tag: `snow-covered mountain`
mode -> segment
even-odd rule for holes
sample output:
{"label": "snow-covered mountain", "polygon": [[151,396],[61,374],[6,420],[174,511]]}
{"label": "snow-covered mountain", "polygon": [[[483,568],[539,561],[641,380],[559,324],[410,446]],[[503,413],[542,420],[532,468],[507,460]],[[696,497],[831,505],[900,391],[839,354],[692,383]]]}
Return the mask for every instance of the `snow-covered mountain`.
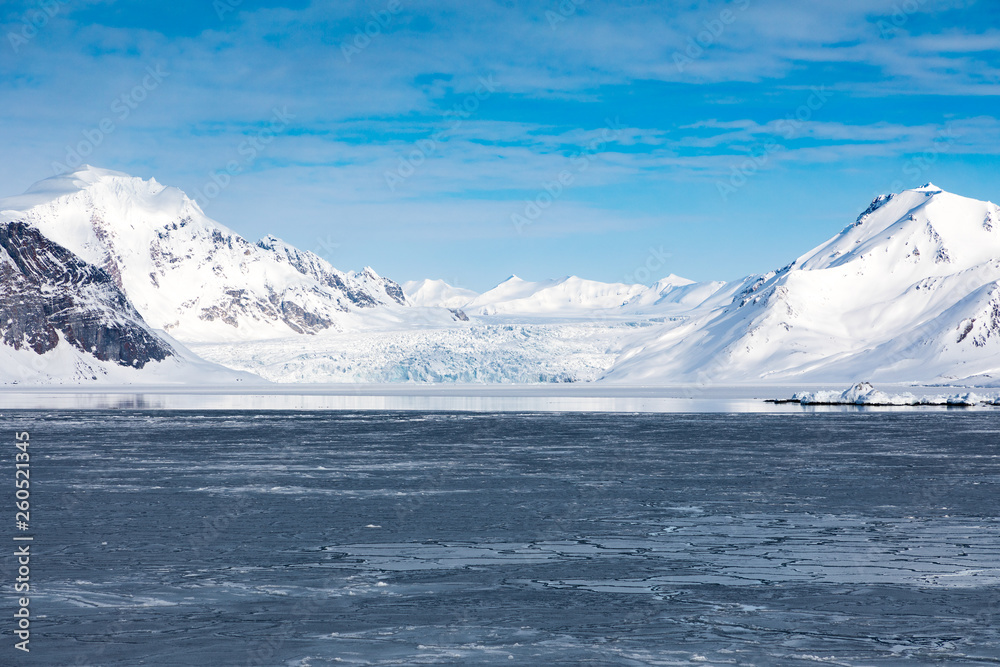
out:
{"label": "snow-covered mountain", "polygon": [[845,381],[867,378],[890,381],[935,381],[989,376],[1000,371],[1000,211],[996,205],[953,195],[930,184],[898,194],[877,197],[858,219],[833,238],[779,270],[745,280],[729,304],[715,312],[654,333],[620,359],[606,378],[622,382],[718,382],[774,380]]}
{"label": "snow-covered mountain", "polygon": [[583,279],[575,276],[534,282],[523,280],[514,274],[483,294],[451,286],[440,280],[411,281],[404,284],[404,290],[411,303],[461,309],[471,315],[547,318],[604,319],[619,317],[631,318],[643,314],[660,316],[685,312],[704,305],[724,286],[724,282],[698,283],[672,274],[650,286],[639,284],[607,283]]}
{"label": "snow-covered mountain", "polygon": [[[434,280],[403,283],[414,314],[403,325],[372,327],[335,334],[325,332],[309,339],[305,346],[277,339],[231,344],[197,345],[196,352],[219,363],[252,371],[277,382],[477,382],[481,383],[586,382],[598,380],[612,368],[619,357],[641,341],[646,333],[666,321],[679,322],[727,303],[735,286],[718,283],[695,283],[673,275],[651,286],[598,283],[574,277],[530,283],[513,276],[482,295]],[[449,322],[429,316],[443,307],[454,316]]]}
{"label": "snow-covered mountain", "polygon": [[642,285],[610,284],[586,280],[573,276],[560,279],[537,282],[530,282],[513,275],[492,289],[478,296],[462,308],[467,311],[481,315],[520,314],[545,315],[560,314],[568,310],[589,312],[620,307],[649,289]]}
{"label": "snow-covered mountain", "polygon": [[0,378],[0,382],[33,384],[62,382],[81,383],[100,381],[123,383],[146,382],[172,383],[183,382],[223,382],[247,379],[232,371],[203,362],[179,345],[151,329],[107,273],[45,237],[35,228],[23,222],[0,222]]}
{"label": "snow-covered mountain", "polygon": [[84,167],[75,172],[38,182],[23,195],[0,200],[0,220],[25,221],[51,240],[90,263],[105,270],[149,324],[185,341],[247,340],[338,329],[352,312],[379,306],[402,306],[406,302],[400,286],[368,269],[358,274],[340,272],[314,253],[300,251],[270,236],[254,244],[210,218],[180,190],[108,170]]}
{"label": "snow-covered mountain", "polygon": [[730,282],[694,282],[671,275],[652,285],[604,283],[574,277],[532,282],[513,276],[481,294],[436,280],[413,281],[401,286],[367,268],[357,273],[340,271],[318,256],[298,249],[270,235],[254,244],[209,218],[181,191],[120,173],[87,167],[68,175],[39,182],[23,196],[0,200],[2,316],[0,361],[24,369],[44,356],[50,378],[88,378],[171,366],[195,368],[203,359],[278,381],[346,382],[441,381],[503,382],[598,381],[633,384],[767,382],[943,381],[958,380],[1000,384],[1000,210],[996,205],[949,194],[931,185],[880,197],[839,234],[779,270]]}
{"label": "snow-covered mountain", "polygon": [[418,306],[456,308],[461,308],[479,295],[475,291],[459,287],[455,287],[440,279],[425,279],[417,281],[406,281],[402,285],[405,294],[410,303]]}

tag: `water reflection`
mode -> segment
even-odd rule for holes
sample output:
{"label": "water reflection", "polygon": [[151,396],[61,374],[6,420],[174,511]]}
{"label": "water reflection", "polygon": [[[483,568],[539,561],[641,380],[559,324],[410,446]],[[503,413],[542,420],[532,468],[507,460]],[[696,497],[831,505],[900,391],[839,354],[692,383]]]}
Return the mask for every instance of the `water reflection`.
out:
{"label": "water reflection", "polygon": [[656,396],[654,389],[640,388],[639,395],[545,395],[539,392],[522,394],[488,388],[463,394],[453,390],[401,392],[401,388],[393,387],[380,392],[362,392],[350,389],[329,393],[314,390],[310,393],[269,393],[125,392],[85,392],[34,390],[0,391],[0,409],[110,410],[137,410],[366,411],[546,412],[671,413],[787,413],[798,414],[824,412],[896,412],[991,409],[978,407],[928,406],[902,406],[800,405],[796,403],[767,403],[761,398],[678,397],[675,390],[669,395]]}

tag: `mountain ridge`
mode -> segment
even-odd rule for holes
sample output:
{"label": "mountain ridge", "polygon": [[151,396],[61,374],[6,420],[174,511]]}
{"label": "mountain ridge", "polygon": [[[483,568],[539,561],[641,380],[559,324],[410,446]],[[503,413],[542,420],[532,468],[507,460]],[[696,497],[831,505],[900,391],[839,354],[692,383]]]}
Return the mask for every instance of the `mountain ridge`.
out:
{"label": "mountain ridge", "polygon": [[[950,194],[931,185],[876,199],[856,222],[780,270],[762,275],[736,294],[732,303],[710,316],[665,333],[610,374],[630,382],[639,377],[652,381],[669,375],[681,381],[796,380],[871,378],[898,381],[920,379],[920,366],[936,369],[930,380],[946,375],[961,376],[962,359],[954,351],[962,341],[949,339],[962,322],[953,320],[959,311],[982,324],[985,312],[992,308],[986,295],[1000,277],[1000,230],[988,222],[999,216],[996,205]],[[980,338],[989,341],[990,355],[974,354],[984,364],[975,374],[988,374],[1000,368],[1000,348],[992,328],[980,332]],[[928,343],[928,336],[937,343],[918,357],[905,355],[900,341]],[[925,328],[935,322],[933,333]]]}
{"label": "mountain ridge", "polygon": [[430,279],[398,284],[369,268],[347,272],[270,234],[254,243],[208,217],[180,190],[110,170],[89,167],[33,185],[25,194],[0,200],[0,224],[19,224],[39,233],[32,245],[54,244],[100,271],[135,311],[143,331],[161,330],[211,361],[280,381],[444,381],[523,382],[530,378],[636,384],[819,381],[944,381],[967,378],[991,383],[1000,366],[1000,212],[996,205],[948,193],[933,184],[876,197],[852,223],[784,267],[733,281],[694,282],[671,274],[650,285],[597,282],[575,276],[532,282],[513,275],[482,294]]}
{"label": "mountain ridge", "polygon": [[180,190],[118,172],[86,166],[75,172],[34,184],[25,195],[0,200],[0,219],[25,221],[38,229],[48,238],[108,272],[150,324],[186,341],[262,338],[341,328],[344,314],[361,309],[406,302],[399,286],[368,269],[359,274],[342,273],[311,252],[299,251],[271,236],[254,243],[205,215],[197,204]]}

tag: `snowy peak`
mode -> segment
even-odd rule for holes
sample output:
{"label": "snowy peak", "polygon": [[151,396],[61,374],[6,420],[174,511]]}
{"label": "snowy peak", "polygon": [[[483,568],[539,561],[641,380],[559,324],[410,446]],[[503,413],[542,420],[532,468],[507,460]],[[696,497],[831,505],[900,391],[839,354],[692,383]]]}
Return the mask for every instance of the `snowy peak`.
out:
{"label": "snowy peak", "polygon": [[47,179],[31,187],[25,195],[0,200],[0,220],[22,221],[38,229],[46,237],[107,272],[149,324],[185,341],[247,340],[338,329],[342,320],[358,308],[406,305],[401,287],[369,270],[355,276],[338,271],[313,253],[303,252],[271,236],[254,245],[230,229],[207,217],[181,190],[109,170],[86,167],[66,175]]}
{"label": "snowy peak", "polygon": [[516,276],[509,277],[490,290],[481,294],[466,289],[456,288],[441,280],[409,281],[403,286],[413,305],[459,308],[473,315],[484,316],[514,316],[587,318],[597,313],[604,319],[610,316],[633,317],[644,313],[657,316],[672,315],[680,309],[698,307],[727,283],[721,282],[699,283],[671,274],[651,286],[638,284],[608,283],[583,279],[577,276],[534,282],[524,280]]}
{"label": "snowy peak", "polygon": [[190,209],[202,213],[197,204],[177,188],[163,186],[154,179],[146,180],[120,172],[85,165],[76,171],[42,180],[29,187],[23,195],[0,199],[0,210],[23,211],[55,200],[87,194],[89,199],[107,206],[115,202],[123,206],[134,204],[146,205],[162,211],[183,214]]}
{"label": "snowy peak", "polygon": [[443,280],[426,279],[418,281],[407,281],[402,286],[409,302],[416,306],[428,307],[461,308],[477,297],[478,293],[468,289],[453,286]]}
{"label": "snowy peak", "polygon": [[124,172],[98,167],[88,164],[84,164],[72,172],[48,178],[40,182],[56,181],[63,178],[82,181],[88,183],[95,183],[99,181],[112,178],[131,179],[136,178]]}
{"label": "snowy peak", "polygon": [[672,273],[654,283],[652,287],[658,293],[663,293],[677,287],[695,284],[695,281],[675,275]]}
{"label": "snowy peak", "polygon": [[854,380],[870,376],[898,381],[929,380],[947,374],[966,378],[974,366],[960,367],[973,360],[980,372],[1000,368],[1000,301],[996,297],[1000,271],[1000,213],[994,204],[954,195],[930,185],[876,198],[854,224],[783,269],[745,279],[729,305],[661,336],[621,364],[613,374],[635,381],[657,376],[714,381],[793,379]]}
{"label": "snowy peak", "polygon": [[897,272],[932,275],[949,273],[958,268],[970,268],[1000,255],[1000,234],[994,232],[994,223],[998,216],[995,205],[948,193],[930,185],[896,194],[877,197],[855,223],[819,247],[796,260],[795,267],[807,270],[818,270],[853,263],[875,270],[887,270],[891,267]]}
{"label": "snowy peak", "polygon": [[[639,309],[665,304],[676,305],[680,300],[663,298],[675,291],[695,284],[691,281],[671,274],[651,287],[640,284],[607,283],[583,279],[576,276],[569,276],[559,279],[531,282],[515,277],[510,278],[472,300],[462,307],[469,312],[481,315],[504,315],[523,314],[537,316],[545,315],[582,316],[602,311],[605,315],[616,312],[622,315],[633,314]],[[716,283],[713,287],[698,293],[702,301],[722,284]]]}
{"label": "snowy peak", "polygon": [[358,288],[373,299],[375,303],[388,305],[390,301],[399,305],[409,305],[402,287],[394,281],[379,275],[374,269],[366,266],[360,273],[348,272],[348,277]]}
{"label": "snowy peak", "polygon": [[[115,180],[142,182],[142,179],[135,178],[125,173],[112,170],[98,168],[83,164],[79,169],[71,172],[47,178],[32,185],[26,190],[26,194],[70,194],[101,182]],[[150,183],[162,189],[155,181],[151,179]]]}
{"label": "snowy peak", "polygon": [[165,187],[153,180],[144,180],[113,171],[86,167],[66,175],[49,178],[35,184],[23,195],[0,199],[0,220],[28,220],[49,238],[74,252],[87,261],[107,269],[114,275],[118,274],[108,253],[109,240],[115,237],[137,236],[148,241],[152,235],[181,221],[199,226],[208,236],[215,232],[228,236],[235,235],[231,230],[207,218],[196,204],[177,188]]}

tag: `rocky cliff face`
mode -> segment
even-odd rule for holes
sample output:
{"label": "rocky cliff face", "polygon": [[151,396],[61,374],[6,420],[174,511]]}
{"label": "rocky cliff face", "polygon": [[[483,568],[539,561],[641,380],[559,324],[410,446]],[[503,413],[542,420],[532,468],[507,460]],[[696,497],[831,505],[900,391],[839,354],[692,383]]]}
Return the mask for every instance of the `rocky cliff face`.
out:
{"label": "rocky cliff face", "polygon": [[66,249],[43,236],[38,230],[23,222],[0,222],[0,341],[16,350],[29,349],[40,355],[55,349],[63,339],[74,347],[100,360],[140,369],[151,361],[161,361],[174,354],[170,346],[153,333],[107,272],[84,261]]}

